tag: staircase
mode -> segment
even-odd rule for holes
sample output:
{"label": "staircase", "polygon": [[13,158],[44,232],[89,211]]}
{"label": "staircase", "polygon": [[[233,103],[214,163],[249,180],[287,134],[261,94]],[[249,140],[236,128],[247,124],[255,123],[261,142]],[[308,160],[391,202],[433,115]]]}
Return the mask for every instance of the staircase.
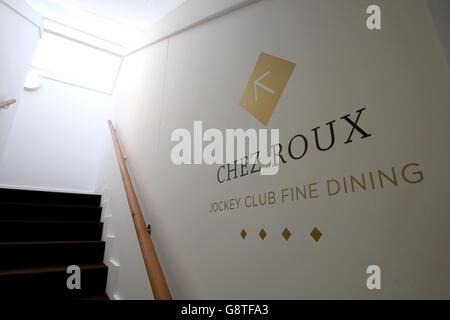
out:
{"label": "staircase", "polygon": [[[105,242],[101,241],[102,236],[103,224],[100,220],[102,208],[100,206],[101,195],[90,195],[35,191],[0,189],[0,298],[7,299],[27,298],[34,299],[72,299],[105,300],[109,298],[105,295],[108,268],[103,263]],[[67,274],[67,268],[72,265],[78,265],[81,270],[81,290],[69,290],[66,283],[71,274]]]}

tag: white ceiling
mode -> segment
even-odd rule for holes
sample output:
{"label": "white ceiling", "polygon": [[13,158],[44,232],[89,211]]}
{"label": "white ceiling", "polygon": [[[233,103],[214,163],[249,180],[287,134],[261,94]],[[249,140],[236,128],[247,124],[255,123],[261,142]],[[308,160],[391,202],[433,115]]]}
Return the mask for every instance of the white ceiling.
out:
{"label": "white ceiling", "polygon": [[99,16],[128,27],[143,30],[147,29],[154,23],[162,18],[186,0],[58,0],[69,5]]}

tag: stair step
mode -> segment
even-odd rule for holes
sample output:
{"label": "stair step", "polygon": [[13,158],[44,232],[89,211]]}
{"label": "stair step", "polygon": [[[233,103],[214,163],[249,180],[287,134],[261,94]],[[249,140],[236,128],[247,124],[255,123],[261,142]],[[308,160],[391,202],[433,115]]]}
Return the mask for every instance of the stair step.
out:
{"label": "stair step", "polygon": [[64,205],[38,204],[14,203],[0,203],[0,220],[21,220],[44,221],[100,221],[102,208],[97,206],[86,206]]}
{"label": "stair step", "polygon": [[[32,300],[47,299],[51,300],[60,299],[109,300],[105,293],[108,269],[103,263],[105,247],[105,242],[101,241],[104,223],[100,222],[102,209],[100,205],[101,195],[6,189],[0,188],[0,299],[28,299]],[[81,269],[81,290],[68,290],[67,285],[67,279],[72,275],[67,273],[67,268],[72,265],[78,265]]]}
{"label": "stair step", "polygon": [[37,242],[60,241],[100,241],[102,236],[103,223],[99,222],[73,222],[51,221],[41,222],[43,221],[0,221],[0,242]]}
{"label": "stair step", "polygon": [[17,203],[34,203],[49,204],[72,205],[100,206],[101,195],[80,194],[74,193],[49,192],[43,191],[20,190],[12,189],[4,189],[0,188],[0,202]]}
{"label": "stair step", "polygon": [[74,241],[72,242],[28,242],[0,243],[0,269],[26,268],[61,265],[67,265],[94,264],[103,262],[105,242],[101,241]]}
{"label": "stair step", "polygon": [[67,266],[59,266],[21,269],[5,270],[0,270],[0,298],[5,299],[30,298],[34,300],[45,299],[62,299],[104,295],[106,284],[108,268],[103,264],[89,264],[85,265],[79,265],[81,272],[81,290],[69,290],[67,287],[67,280],[70,275],[67,272]]}

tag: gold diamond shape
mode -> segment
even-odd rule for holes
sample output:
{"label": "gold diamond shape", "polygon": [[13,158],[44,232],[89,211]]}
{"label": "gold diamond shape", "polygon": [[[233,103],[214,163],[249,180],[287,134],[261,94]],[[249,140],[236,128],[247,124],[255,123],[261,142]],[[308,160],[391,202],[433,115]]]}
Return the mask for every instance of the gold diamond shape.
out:
{"label": "gold diamond shape", "polygon": [[315,227],[312,231],[311,234],[310,234],[313,239],[317,242],[319,241],[322,236],[322,234],[319,229]]}
{"label": "gold diamond shape", "polygon": [[264,229],[260,229],[262,230],[260,231],[259,235],[263,241],[267,235]]}
{"label": "gold diamond shape", "polygon": [[240,105],[245,109],[264,125],[267,126],[272,114],[275,109],[282,94],[295,68],[296,64],[281,58],[267,54],[262,52],[259,57],[252,73],[240,102]]}
{"label": "gold diamond shape", "polygon": [[291,232],[287,229],[289,228],[285,228],[285,229],[282,234],[283,236],[286,240],[287,242],[291,236]]}
{"label": "gold diamond shape", "polygon": [[247,234],[247,233],[244,228],[241,233],[241,237],[244,239],[246,238]]}

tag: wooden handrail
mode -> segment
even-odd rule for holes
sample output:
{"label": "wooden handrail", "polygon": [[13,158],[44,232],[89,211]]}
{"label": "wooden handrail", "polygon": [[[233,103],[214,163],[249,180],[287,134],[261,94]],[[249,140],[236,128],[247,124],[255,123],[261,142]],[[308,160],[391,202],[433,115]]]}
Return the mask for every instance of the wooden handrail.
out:
{"label": "wooden handrail", "polygon": [[2,109],[8,107],[12,104],[16,103],[16,100],[15,99],[11,99],[0,103],[0,109]]}
{"label": "wooden handrail", "polygon": [[112,123],[109,119],[108,123],[111,133],[118,161],[125,189],[128,201],[136,231],[142,254],[152,289],[155,300],[172,300],[171,294],[168,287],[151,238],[148,232],[144,218],[134,189],[129,175],[120,145]]}

